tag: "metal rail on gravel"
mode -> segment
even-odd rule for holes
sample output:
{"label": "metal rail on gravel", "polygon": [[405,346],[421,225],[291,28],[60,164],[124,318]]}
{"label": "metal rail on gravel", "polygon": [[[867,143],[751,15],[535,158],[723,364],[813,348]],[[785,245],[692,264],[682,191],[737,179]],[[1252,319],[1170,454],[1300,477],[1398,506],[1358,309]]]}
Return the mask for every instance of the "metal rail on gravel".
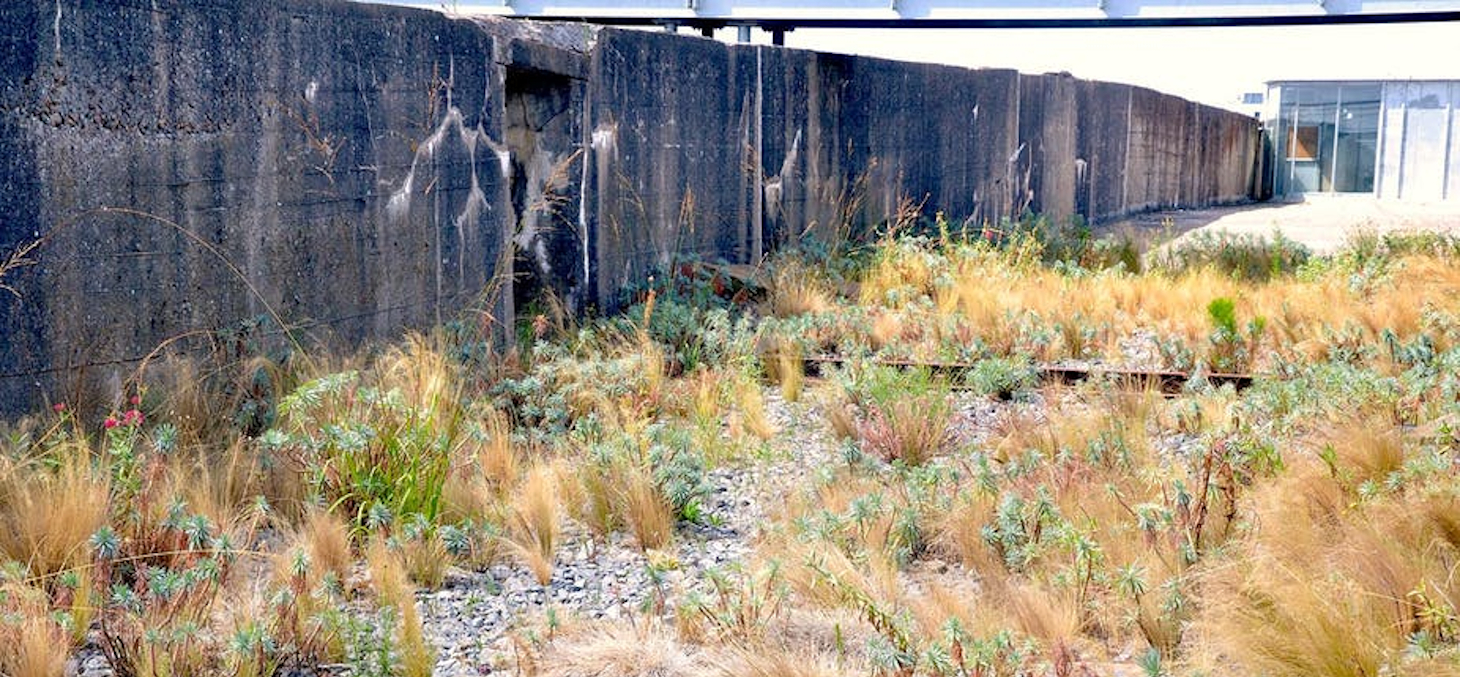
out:
{"label": "metal rail on gravel", "polygon": [[[1170,370],[1149,370],[1099,366],[1085,367],[1065,365],[1039,365],[1035,367],[1043,382],[1072,383],[1103,377],[1129,389],[1158,390],[1166,395],[1177,395],[1193,377],[1193,373]],[[904,368],[926,368],[937,374],[960,377],[975,367],[974,363],[940,362],[887,359],[862,360],[865,363]],[[1206,373],[1201,376],[1216,387],[1229,384],[1239,391],[1251,386],[1257,376],[1252,374]],[[814,356],[802,358],[806,374],[814,376],[822,375],[825,368],[853,363],[858,361],[834,356]]]}

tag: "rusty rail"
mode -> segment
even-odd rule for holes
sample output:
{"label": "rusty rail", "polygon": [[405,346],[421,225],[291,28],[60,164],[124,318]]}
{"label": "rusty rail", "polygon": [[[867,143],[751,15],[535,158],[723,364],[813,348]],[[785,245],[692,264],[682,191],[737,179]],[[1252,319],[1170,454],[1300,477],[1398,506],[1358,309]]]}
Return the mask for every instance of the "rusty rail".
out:
{"label": "rusty rail", "polygon": [[[1171,370],[1150,370],[1109,367],[1081,367],[1065,365],[1037,365],[1036,369],[1044,382],[1073,383],[1099,377],[1111,378],[1123,387],[1134,389],[1154,389],[1169,395],[1179,393],[1191,378],[1191,373]],[[934,373],[949,376],[961,377],[974,367],[974,363],[952,362],[925,362],[909,360],[875,359],[867,361],[873,364],[903,368],[928,368]],[[1216,386],[1231,384],[1237,391],[1251,386],[1257,376],[1252,374],[1220,373],[1207,373],[1204,378]],[[847,364],[854,361],[843,357],[824,355],[803,358],[803,366],[808,375],[819,376],[827,366]]]}

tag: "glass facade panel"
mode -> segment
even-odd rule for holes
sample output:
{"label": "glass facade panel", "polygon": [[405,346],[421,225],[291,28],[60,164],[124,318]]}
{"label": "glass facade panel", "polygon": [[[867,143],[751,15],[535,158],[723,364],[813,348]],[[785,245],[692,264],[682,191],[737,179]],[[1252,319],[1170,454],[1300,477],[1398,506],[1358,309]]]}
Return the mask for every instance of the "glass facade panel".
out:
{"label": "glass facade panel", "polygon": [[1340,86],[1336,125],[1337,135],[1334,160],[1333,187],[1334,192],[1373,192],[1374,186],[1381,91],[1379,84]]}
{"label": "glass facade panel", "polygon": [[1279,86],[1277,94],[1279,115],[1274,136],[1279,160],[1275,189],[1280,194],[1347,192],[1373,192],[1374,184],[1381,88],[1375,83],[1304,83]]}

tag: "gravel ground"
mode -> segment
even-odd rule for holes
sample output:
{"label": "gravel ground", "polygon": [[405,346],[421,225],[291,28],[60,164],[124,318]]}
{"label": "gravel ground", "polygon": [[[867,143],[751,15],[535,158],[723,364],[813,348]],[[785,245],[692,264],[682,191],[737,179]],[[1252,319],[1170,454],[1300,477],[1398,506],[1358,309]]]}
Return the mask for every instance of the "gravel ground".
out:
{"label": "gravel ground", "polygon": [[[704,572],[747,562],[770,508],[804,485],[814,469],[845,462],[812,395],[795,404],[784,400],[776,387],[763,390],[767,415],[777,432],[763,455],[707,472],[711,492],[704,503],[715,525],[680,525],[672,552],[658,554],[658,581],[651,573],[649,561],[628,536],[620,534],[606,543],[596,543],[580,528],[568,528],[549,586],[541,586],[527,569],[509,560],[480,573],[452,567],[442,588],[418,592],[418,605],[427,634],[438,650],[437,676],[460,677],[515,672],[513,632],[543,625],[550,619],[616,619],[643,612],[658,599],[670,610],[680,594],[701,585]],[[1013,402],[997,401],[963,392],[956,401],[953,433],[960,443],[980,444],[1011,416],[1045,420],[1047,407],[1043,394],[1034,393]],[[955,563],[919,562],[910,584],[936,576],[945,585],[971,581]],[[82,652],[68,664],[67,677],[106,677],[112,672],[95,649]],[[1150,336],[1136,334],[1123,343],[1126,367],[1141,367],[1153,359]],[[1180,435],[1158,435],[1158,444],[1174,453],[1187,453],[1196,441]],[[1076,397],[1069,389],[1060,390],[1062,399]]]}
{"label": "gravel ground", "polygon": [[594,547],[581,532],[560,549],[550,585],[544,588],[521,566],[502,565],[480,574],[457,572],[443,589],[419,594],[424,625],[440,651],[436,674],[457,677],[513,670],[511,631],[529,622],[546,620],[551,607],[553,615],[592,619],[614,619],[641,612],[662,593],[671,609],[680,592],[696,587],[705,571],[744,562],[751,552],[771,502],[800,485],[810,470],[841,459],[825,433],[820,411],[812,404],[786,402],[776,390],[766,389],[766,413],[779,434],[770,442],[768,459],[753,459],[732,467],[719,467],[707,473],[711,491],[704,504],[718,525],[680,525],[671,563],[658,582],[652,579],[648,560],[625,535]]}

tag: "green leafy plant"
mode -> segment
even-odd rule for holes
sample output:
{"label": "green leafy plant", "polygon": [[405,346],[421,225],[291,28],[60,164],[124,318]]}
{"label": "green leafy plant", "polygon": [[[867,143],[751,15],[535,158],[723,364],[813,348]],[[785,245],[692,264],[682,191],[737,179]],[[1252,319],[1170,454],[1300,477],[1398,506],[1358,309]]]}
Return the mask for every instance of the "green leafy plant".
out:
{"label": "green leafy plant", "polygon": [[1212,328],[1209,338],[1209,356],[1211,369],[1218,372],[1243,373],[1250,369],[1266,329],[1266,319],[1260,316],[1250,319],[1245,327],[1239,327],[1234,301],[1226,297],[1219,297],[1210,302],[1207,308],[1207,315]]}
{"label": "green leafy plant", "polygon": [[264,449],[292,460],[311,488],[331,510],[347,515],[359,529],[387,520],[389,516],[421,515],[433,522],[442,509],[442,491],[453,457],[467,438],[463,412],[444,358],[418,342],[395,357],[397,369],[411,371],[395,379],[378,375],[372,385],[357,371],[339,372],[306,383],[280,401],[280,425],[260,438]]}
{"label": "green leafy plant", "polygon": [[1039,373],[1032,361],[1024,357],[1012,356],[1010,357],[990,357],[976,362],[965,377],[967,385],[975,392],[1000,399],[1007,400],[1034,387],[1038,384]]}
{"label": "green leafy plant", "polygon": [[860,410],[856,426],[858,440],[864,451],[890,462],[897,461],[914,466],[923,464],[947,448],[950,443],[949,425],[953,414],[949,387],[945,381],[935,376],[926,368],[903,369],[881,365],[868,368],[856,381],[854,397]]}
{"label": "green leafy plant", "polygon": [[1293,274],[1305,265],[1313,254],[1307,247],[1276,232],[1270,237],[1224,232],[1199,231],[1181,238],[1152,254],[1149,266],[1173,276],[1205,267],[1210,267],[1238,279],[1254,281],[1267,281],[1280,276]]}

